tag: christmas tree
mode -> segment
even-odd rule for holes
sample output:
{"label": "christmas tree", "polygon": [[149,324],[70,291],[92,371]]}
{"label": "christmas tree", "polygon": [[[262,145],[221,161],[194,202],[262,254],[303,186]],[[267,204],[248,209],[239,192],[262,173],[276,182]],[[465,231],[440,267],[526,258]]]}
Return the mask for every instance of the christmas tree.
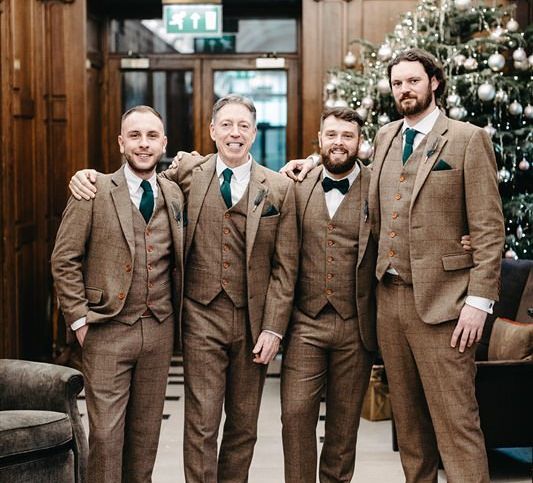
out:
{"label": "christmas tree", "polygon": [[382,45],[374,45],[362,39],[353,40],[344,60],[346,68],[329,70],[325,85],[325,106],[349,106],[355,109],[365,121],[363,131],[365,138],[359,153],[360,160],[367,161],[371,156],[373,139],[379,127],[398,118],[387,76],[387,64],[399,52],[412,47],[418,47],[430,51],[442,62],[448,76],[448,90],[441,104],[450,118],[470,122],[484,128],[492,137],[498,165],[498,175],[506,225],[505,257],[533,259],[533,167],[533,26],[522,29],[514,18],[515,6],[496,6],[494,0],[421,0],[415,10],[404,14],[392,33],[388,35]]}

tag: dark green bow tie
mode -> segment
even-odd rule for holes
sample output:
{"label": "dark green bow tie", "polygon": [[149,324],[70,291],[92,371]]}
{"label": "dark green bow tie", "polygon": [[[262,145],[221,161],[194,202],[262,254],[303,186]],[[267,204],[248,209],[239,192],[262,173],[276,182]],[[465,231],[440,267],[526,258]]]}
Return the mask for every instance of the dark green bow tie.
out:
{"label": "dark green bow tie", "polygon": [[326,193],[333,189],[339,190],[343,195],[347,193],[349,189],[349,182],[347,178],[337,181],[336,181],[328,177],[323,177],[322,184],[323,188]]}

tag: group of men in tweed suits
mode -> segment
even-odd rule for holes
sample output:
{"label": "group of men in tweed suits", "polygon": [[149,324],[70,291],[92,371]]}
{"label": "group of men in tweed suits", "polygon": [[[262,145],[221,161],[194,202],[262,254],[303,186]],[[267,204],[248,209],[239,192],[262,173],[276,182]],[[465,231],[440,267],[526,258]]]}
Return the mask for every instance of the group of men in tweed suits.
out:
{"label": "group of men in tweed suits", "polygon": [[[436,482],[439,451],[450,482],[488,482],[488,470],[474,393],[473,343],[480,337],[485,317],[497,295],[499,258],[503,243],[503,227],[491,142],[481,129],[446,119],[435,103],[446,87],[442,69],[428,53],[413,49],[396,58],[388,69],[396,105],[405,119],[386,126],[377,135],[373,172],[357,161],[361,121],[351,108],[327,110],[322,115],[319,136],[323,167],[312,168],[314,161],[289,163],[285,173],[302,181],[297,184],[256,164],[248,153],[255,137],[255,108],[245,97],[228,96],[215,103],[210,131],[219,153],[206,157],[185,156],[177,166],[156,178],[165,199],[156,203],[144,226],[132,194],[127,221],[110,219],[120,212],[112,191],[129,181],[125,172],[152,141],[141,139],[133,156],[124,155],[128,165],[109,177],[97,177],[96,190],[89,181],[95,173],[80,172],[71,182],[75,194],[92,198],[91,203],[69,200],[52,261],[59,296],[69,324],[85,315],[90,324],[87,367],[98,347],[95,368],[86,372],[91,439],[91,481],[119,481],[121,477],[127,481],[150,481],[152,458],[140,473],[131,460],[140,457],[136,398],[160,416],[161,406],[136,386],[147,320],[164,325],[150,289],[160,298],[165,272],[176,271],[176,287],[183,310],[180,327],[185,369],[185,424],[184,457],[187,482],[246,482],[256,437],[257,419],[266,367],[284,341],[281,389],[285,478],[289,482],[313,482],[316,478],[316,427],[321,393],[326,386],[326,434],[319,467],[320,482],[350,481],[353,475],[358,421],[378,340],[386,364],[404,473],[408,482]],[[126,365],[108,365],[109,340],[102,337],[109,324],[113,342],[140,329],[140,348]],[[114,473],[102,479],[97,456],[98,433],[114,440]],[[115,285],[103,285],[90,268],[93,255],[109,278],[129,268],[134,273]],[[227,415],[222,442],[217,459],[217,435],[223,404]],[[460,242],[461,234],[471,233],[472,252],[464,252]],[[166,184],[174,186],[176,201],[166,195]],[[116,379],[132,380],[117,393]],[[151,432],[157,439],[160,421],[153,421]],[[167,224],[171,233],[179,226],[179,236],[166,236]],[[113,256],[105,243],[121,249]],[[76,278],[76,294],[66,288]],[[166,203],[168,223],[160,219]],[[169,351],[160,356],[168,368]],[[105,239],[97,236],[105,221]],[[167,252],[172,237],[174,258]],[[106,198],[111,214],[103,215]],[[159,283],[150,286],[154,270]],[[125,230],[132,217],[134,230]],[[100,421],[104,407],[110,415]],[[139,320],[123,317],[122,310]],[[76,245],[75,255],[65,247]],[[108,235],[116,228],[118,239]],[[291,169],[302,168],[299,177]]]}

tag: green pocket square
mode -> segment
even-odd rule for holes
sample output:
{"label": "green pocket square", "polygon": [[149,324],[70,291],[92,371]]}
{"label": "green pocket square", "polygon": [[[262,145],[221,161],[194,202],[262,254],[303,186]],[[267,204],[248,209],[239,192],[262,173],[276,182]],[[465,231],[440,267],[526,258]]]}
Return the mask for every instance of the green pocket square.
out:
{"label": "green pocket square", "polygon": [[432,170],[435,171],[450,170],[452,169],[450,165],[445,161],[442,159],[441,158],[435,166],[434,166]]}
{"label": "green pocket square", "polygon": [[277,215],[279,213],[275,206],[271,204],[268,204],[265,208],[265,209],[261,215],[261,217],[265,217]]}

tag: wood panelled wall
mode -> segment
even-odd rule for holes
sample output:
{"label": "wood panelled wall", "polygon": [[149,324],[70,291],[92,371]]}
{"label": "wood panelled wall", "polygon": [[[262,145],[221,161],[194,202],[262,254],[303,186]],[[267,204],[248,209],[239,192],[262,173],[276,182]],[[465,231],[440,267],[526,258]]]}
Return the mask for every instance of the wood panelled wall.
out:
{"label": "wood panelled wall", "polygon": [[[418,0],[302,0],[302,142],[301,146],[302,154],[306,155],[314,149],[316,140],[323,100],[323,84],[326,73],[330,68],[341,66],[350,41],[356,38],[362,38],[375,43],[380,43],[388,33],[392,32],[402,13],[412,10],[418,4]],[[517,18],[523,28],[533,21],[533,0],[497,0],[496,4],[517,3]]]}
{"label": "wood panelled wall", "polygon": [[79,0],[0,0],[0,51],[1,63],[0,78],[2,93],[0,169],[2,173],[0,188],[3,239],[0,251],[1,263],[1,332],[0,357],[16,357],[48,360],[53,352],[52,342],[56,334],[52,321],[55,303],[49,269],[49,259],[59,221],[67,199],[67,182],[74,169],[87,163],[87,136],[86,53],[85,30],[86,22],[85,1]]}

